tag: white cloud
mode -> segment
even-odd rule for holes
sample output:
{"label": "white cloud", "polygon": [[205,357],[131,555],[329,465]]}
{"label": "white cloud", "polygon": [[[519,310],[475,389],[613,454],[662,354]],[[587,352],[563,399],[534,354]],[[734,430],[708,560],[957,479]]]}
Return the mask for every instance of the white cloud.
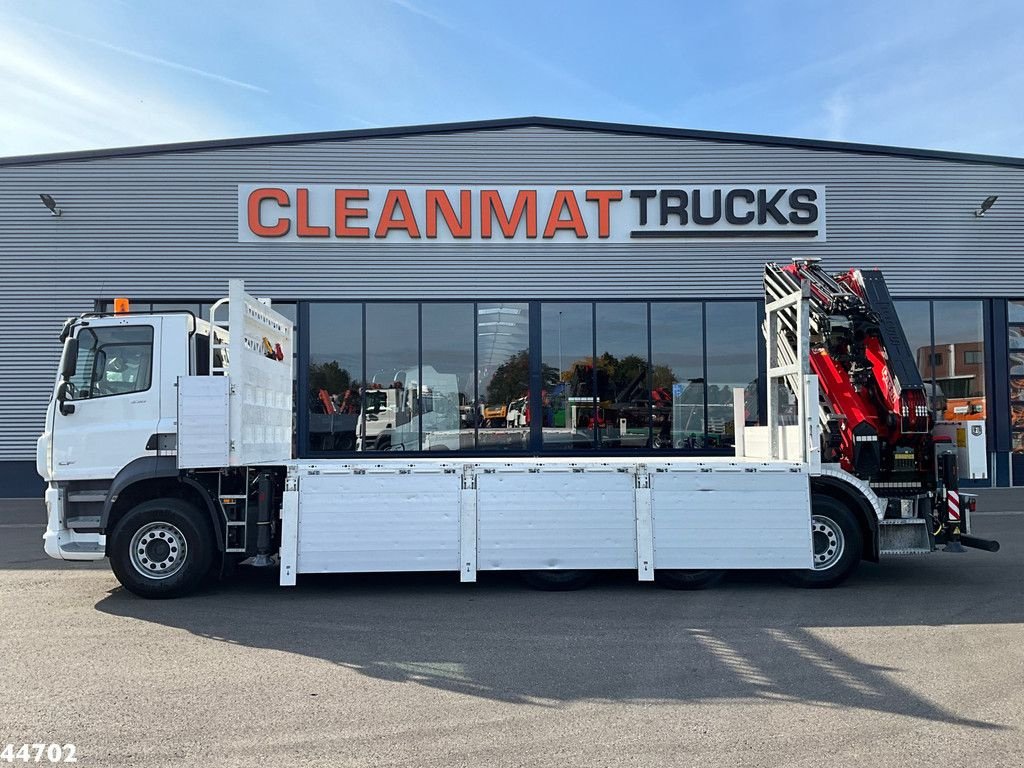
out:
{"label": "white cloud", "polygon": [[846,139],[850,113],[850,101],[842,92],[836,91],[829,96],[824,105],[824,109],[826,117],[826,127],[827,133],[826,138],[839,141]]}
{"label": "white cloud", "polygon": [[427,19],[447,29],[455,30],[456,26],[451,22],[439,15],[430,12],[407,0],[391,0],[392,3],[399,6],[412,13]]}
{"label": "white cloud", "polygon": [[182,141],[234,134],[218,114],[205,112],[139,79],[139,73],[131,68],[113,74],[100,70],[94,61],[70,47],[54,45],[52,39],[42,39],[30,34],[16,34],[8,25],[0,40],[0,102],[5,106],[0,112],[0,156],[103,147]]}
{"label": "white cloud", "polygon": [[565,96],[565,103],[571,103],[575,98],[584,101],[589,99],[590,103],[600,105],[599,111],[613,110],[620,114],[630,115],[632,119],[641,119],[654,122],[663,122],[663,117],[609,92],[566,68],[554,63],[550,54],[538,55],[524,45],[512,41],[490,29],[467,29],[437,14],[430,12],[407,0],[390,0],[390,2],[459,36],[472,45],[478,45],[489,51],[499,51],[525,64],[542,76],[541,81],[554,91],[553,83],[560,83],[572,90],[573,94]]}
{"label": "white cloud", "polygon": [[263,93],[268,93],[268,89],[249,83],[233,79],[222,75],[144,53],[139,51],[126,48],[38,22],[30,22],[42,28],[55,33],[139,60],[194,75],[230,86]]}

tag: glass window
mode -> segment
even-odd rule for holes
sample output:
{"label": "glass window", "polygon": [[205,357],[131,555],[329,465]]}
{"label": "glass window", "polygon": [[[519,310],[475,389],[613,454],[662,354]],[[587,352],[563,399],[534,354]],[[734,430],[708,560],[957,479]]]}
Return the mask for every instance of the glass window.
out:
{"label": "glass window", "polygon": [[705,322],[707,340],[707,384],[706,388],[707,416],[706,435],[708,448],[725,448],[734,446],[734,419],[733,390],[740,387],[744,392],[745,409],[748,421],[756,422],[758,395],[758,368],[757,357],[759,338],[757,327],[758,306],[756,302],[707,302]]}
{"label": "glass window", "polygon": [[597,368],[600,379],[608,382],[604,392],[598,391],[599,423],[598,440],[599,445],[609,448],[642,450],[650,445],[651,388],[648,361],[648,346],[647,307],[646,303],[597,303],[596,310]]}
{"label": "glass window", "polygon": [[1010,324],[1008,328],[1008,344],[1010,350],[1008,364],[1010,377],[1009,378],[1011,433],[1011,450],[1013,454],[1013,476],[1015,485],[1024,485],[1024,300],[1008,301],[1008,315]]}
{"label": "glass window", "polygon": [[1024,376],[1024,353],[1011,353],[1009,362],[1010,372],[1012,376]]}
{"label": "glass window", "polygon": [[529,388],[529,306],[525,303],[499,302],[478,304],[476,325],[478,382],[475,415],[478,426],[478,449],[497,451],[512,450],[525,451],[529,446],[529,432],[526,405]]}
{"label": "glass window", "polygon": [[[1018,454],[1024,454],[1024,431],[1018,431],[1013,433],[1012,438],[1012,452]],[[1021,421],[1024,424],[1024,412],[1016,414]]]}
{"label": "glass window", "polygon": [[[985,400],[984,337],[983,310],[982,301],[934,301],[933,307],[935,352],[934,357],[934,373],[936,389],[942,393],[946,402],[941,417],[947,420],[984,419],[986,415]],[[970,354],[972,363],[965,359]]]}
{"label": "glass window", "polygon": [[895,301],[897,312],[927,391],[931,408],[936,418],[946,420],[985,419],[986,414],[985,397],[985,358],[982,301],[937,300],[933,301]]}
{"label": "glass window", "polygon": [[420,451],[420,401],[425,387],[419,376],[419,305],[414,303],[367,303],[366,308],[365,346],[366,364],[366,391],[383,394],[384,408],[375,413],[367,408],[357,430],[360,437],[360,449],[366,451]]}
{"label": "glass window", "polygon": [[1018,402],[1024,402],[1024,376],[1011,376],[1010,381],[1010,400]]}
{"label": "glass window", "polygon": [[145,391],[150,388],[153,350],[153,328],[149,326],[119,326],[115,327],[83,328],[78,335],[78,352],[74,374],[71,378],[68,399],[81,400]]}
{"label": "glass window", "polygon": [[566,303],[544,302],[541,308],[542,338],[541,358],[543,387],[542,400],[544,449],[553,451],[593,449],[595,429],[604,419],[605,415],[598,402],[609,399],[610,385],[607,371],[595,368],[593,362],[593,305],[589,303]]}
{"label": "glass window", "polygon": [[1008,302],[1008,318],[1010,323],[1019,323],[1024,324],[1024,300],[1017,300]]}
{"label": "glass window", "polygon": [[1011,425],[1013,430],[1019,432],[1024,430],[1024,405],[1013,405],[1011,408]]}
{"label": "glass window", "polygon": [[357,432],[360,410],[360,392],[364,378],[362,364],[362,306],[358,304],[343,304],[325,303],[309,305],[309,327],[307,331],[309,350],[308,391],[309,427],[309,449],[315,451],[335,450],[350,451],[356,448]]}
{"label": "glass window", "polygon": [[271,308],[278,313],[284,316],[294,324],[297,322],[297,305],[292,302],[273,302]]}
{"label": "glass window", "polygon": [[424,450],[456,450],[474,447],[475,421],[473,417],[473,405],[475,384],[473,303],[435,304],[422,304],[422,430]]}
{"label": "glass window", "polygon": [[924,383],[934,410],[939,403],[939,397],[932,384],[933,374],[931,339],[932,339],[930,305],[928,301],[907,300],[909,301],[895,301],[894,304],[910,350],[913,355],[919,372]]}
{"label": "glass window", "polygon": [[705,412],[704,406],[703,321],[703,307],[701,303],[656,302],[651,304],[652,392],[653,446],[658,449],[696,450],[703,447]]}

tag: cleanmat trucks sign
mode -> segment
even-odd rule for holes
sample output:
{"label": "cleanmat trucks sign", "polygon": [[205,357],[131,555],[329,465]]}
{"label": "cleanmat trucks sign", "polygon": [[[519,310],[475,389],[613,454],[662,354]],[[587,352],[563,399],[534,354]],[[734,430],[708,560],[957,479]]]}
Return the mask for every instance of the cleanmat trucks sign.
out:
{"label": "cleanmat trucks sign", "polygon": [[432,186],[239,184],[238,189],[238,240],[245,242],[443,242],[447,243],[556,242],[586,243],[685,240],[754,239],[825,241],[825,190],[823,186],[760,184],[724,186],[709,185],[666,187],[653,186]]}

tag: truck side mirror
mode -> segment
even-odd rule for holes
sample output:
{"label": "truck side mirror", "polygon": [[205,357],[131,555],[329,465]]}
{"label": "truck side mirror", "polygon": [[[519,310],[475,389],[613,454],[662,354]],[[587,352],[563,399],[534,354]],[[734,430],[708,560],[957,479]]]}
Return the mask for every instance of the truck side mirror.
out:
{"label": "truck side mirror", "polygon": [[65,341],[60,363],[60,376],[62,380],[67,381],[76,373],[79,345],[79,341],[77,337],[69,337]]}
{"label": "truck side mirror", "polygon": [[75,413],[75,406],[66,402],[74,390],[73,386],[69,380],[65,379],[59,383],[56,395],[59,405],[59,409],[62,415],[69,415]]}

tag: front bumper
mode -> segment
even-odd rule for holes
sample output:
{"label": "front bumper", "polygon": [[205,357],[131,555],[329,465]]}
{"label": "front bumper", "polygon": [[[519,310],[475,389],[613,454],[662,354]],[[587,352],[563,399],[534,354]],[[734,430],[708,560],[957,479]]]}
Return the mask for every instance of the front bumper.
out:
{"label": "front bumper", "polygon": [[51,484],[47,489],[44,496],[47,510],[47,527],[43,536],[44,550],[47,555],[55,559],[75,561],[83,561],[100,560],[105,556],[106,538],[104,534],[79,532],[64,527],[63,500],[63,492]]}

